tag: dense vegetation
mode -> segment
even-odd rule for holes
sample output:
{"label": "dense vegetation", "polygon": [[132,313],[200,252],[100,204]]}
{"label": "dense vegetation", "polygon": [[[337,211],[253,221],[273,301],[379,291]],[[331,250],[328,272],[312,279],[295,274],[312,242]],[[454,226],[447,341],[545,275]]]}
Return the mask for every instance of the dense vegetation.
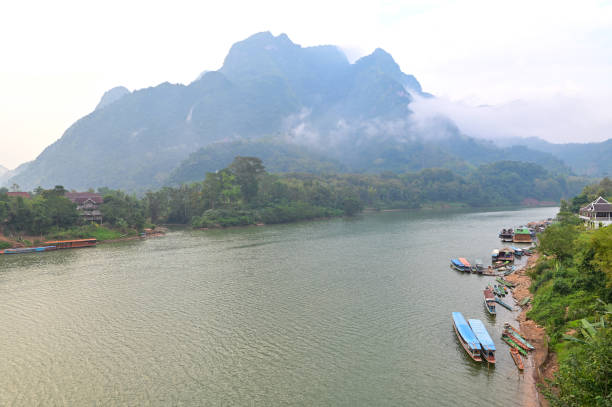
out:
{"label": "dense vegetation", "polygon": [[[582,179],[551,174],[536,164],[506,161],[483,165],[465,175],[459,175],[447,169],[432,169],[398,174],[387,172],[378,175],[325,173],[316,175],[301,173],[269,174],[259,158],[238,156],[228,167],[216,172],[208,172],[202,181],[147,192],[142,198],[106,188],[99,189],[105,200],[100,207],[105,225],[121,234],[136,233],[148,223],[189,224],[195,227],[220,227],[265,223],[270,224],[333,216],[352,215],[366,207],[378,209],[387,208],[403,208],[412,209],[439,204],[447,204],[477,207],[512,205],[519,205],[526,199],[557,202],[561,197],[574,195],[584,183]],[[46,235],[56,237],[81,236],[91,233],[94,237],[109,232],[105,229],[82,224],[74,204],[64,197],[65,188],[58,186],[51,190],[37,189],[30,200],[17,197],[9,197],[0,190],[0,225],[7,234]]]}
{"label": "dense vegetation", "polygon": [[[14,197],[9,197],[6,188],[0,188],[0,230],[4,235],[28,245],[35,242],[23,240],[23,236],[38,236],[37,241],[48,239],[79,238],[94,237],[100,240],[114,239],[129,234],[135,234],[145,226],[146,209],[143,201],[119,191],[112,191],[105,188],[100,190],[104,197],[104,203],[99,206],[103,215],[106,227],[84,222],[77,211],[76,205],[64,196],[66,190],[60,185],[52,189],[46,190],[39,188],[32,193],[31,200],[20,196]],[[5,248],[11,245],[5,242],[0,242],[0,248]]]}
{"label": "dense vegetation", "polygon": [[207,173],[204,181],[184,184],[179,187],[167,187],[145,194],[151,222],[191,224],[197,227],[224,226],[258,223],[276,223],[296,220],[356,213],[362,208],[418,208],[436,203],[455,204],[477,207],[489,206],[518,205],[528,198],[544,201],[558,202],[561,197],[576,194],[584,184],[584,179],[552,175],[536,164],[505,161],[484,165],[464,177],[446,169],[426,169],[419,172],[397,174],[386,172],[379,175],[369,174],[346,174],[326,173],[317,175],[300,173],[270,174],[266,172],[261,161],[253,157],[237,157],[230,166],[220,171]]}
{"label": "dense vegetation", "polygon": [[[558,218],[559,222],[549,227],[540,237],[539,251],[542,255],[531,275],[532,279],[533,305],[527,316],[545,327],[550,338],[550,344],[557,354],[560,368],[553,381],[545,389],[545,394],[553,406],[612,406],[611,388],[612,368],[612,332],[610,328],[612,311],[612,226],[593,230],[585,230],[580,219],[571,212],[571,205],[563,202]],[[601,187],[609,189],[609,179],[597,185],[587,187],[580,196],[602,195]]]}

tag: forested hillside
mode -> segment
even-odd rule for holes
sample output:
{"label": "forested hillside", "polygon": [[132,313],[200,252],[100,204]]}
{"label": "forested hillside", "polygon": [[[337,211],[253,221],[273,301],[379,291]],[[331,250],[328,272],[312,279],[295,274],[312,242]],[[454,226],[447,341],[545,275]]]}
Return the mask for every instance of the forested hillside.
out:
{"label": "forested hillside", "polygon": [[163,83],[157,86],[132,92],[120,86],[106,93],[95,110],[70,126],[59,140],[46,148],[37,159],[15,173],[4,184],[16,183],[27,191],[37,187],[50,188],[59,183],[69,189],[85,190],[102,186],[140,192],[170,184],[196,180],[196,174],[227,167],[235,155],[261,155],[266,166],[275,171],[314,171],[327,170],[368,173],[420,171],[425,168],[443,167],[465,175],[480,164],[503,160],[533,162],[557,173],[569,173],[568,167],[550,154],[519,147],[501,149],[492,144],[465,136],[449,119],[442,117],[422,122],[415,119],[410,107],[415,97],[430,98],[413,75],[404,73],[388,52],[379,49],[351,64],[336,46],[300,47],[283,34],[276,36],[264,31],[232,45],[220,71],[208,71],[189,85]]}

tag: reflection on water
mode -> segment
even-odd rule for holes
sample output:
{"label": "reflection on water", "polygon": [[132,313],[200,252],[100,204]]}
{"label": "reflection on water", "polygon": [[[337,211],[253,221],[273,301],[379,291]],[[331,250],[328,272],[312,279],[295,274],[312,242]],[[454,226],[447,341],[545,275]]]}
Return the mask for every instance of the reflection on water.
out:
{"label": "reflection on water", "polygon": [[[512,320],[511,312],[499,307],[497,317],[491,318],[484,309],[481,291],[492,279],[449,270],[449,257],[488,258],[493,247],[499,246],[497,230],[555,215],[556,207],[513,211],[479,212],[460,211],[370,213],[351,220],[340,219],[285,225],[209,231],[175,231],[162,238],[102,245],[96,248],[0,257],[0,353],[0,405],[86,405],[97,404],[120,405],[246,405],[340,405],[519,406],[520,398],[515,394],[523,383],[500,337],[503,322]],[[499,350],[495,369],[472,361],[457,342],[451,324],[450,311],[461,311],[467,318],[482,318]]]}

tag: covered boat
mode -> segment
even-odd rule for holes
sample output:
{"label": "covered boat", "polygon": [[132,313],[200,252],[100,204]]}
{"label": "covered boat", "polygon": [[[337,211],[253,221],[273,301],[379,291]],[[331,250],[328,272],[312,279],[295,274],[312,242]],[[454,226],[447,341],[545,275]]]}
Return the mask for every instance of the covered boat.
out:
{"label": "covered boat", "polygon": [[514,246],[511,246],[511,249],[514,251],[514,255],[517,256],[522,256],[524,253],[522,249]]}
{"label": "covered boat", "polygon": [[476,271],[475,267],[471,265],[467,259],[463,258],[459,258],[458,260],[462,263],[465,269],[465,271],[472,272],[476,272]]}
{"label": "covered boat", "polygon": [[58,249],[77,248],[88,247],[92,247],[97,245],[97,239],[93,238],[88,239],[65,240],[57,241],[51,241],[45,242],[45,244],[54,245]]}
{"label": "covered boat", "polygon": [[499,250],[498,249],[494,249],[492,252],[492,258],[494,261],[498,259],[499,254]]}
{"label": "covered boat", "polygon": [[54,246],[42,246],[40,247],[33,247],[19,248],[0,250],[0,254],[22,254],[29,253],[42,252],[55,250],[57,248]]}
{"label": "covered boat", "polygon": [[496,260],[499,261],[506,261],[513,262],[514,260],[514,252],[511,248],[505,247],[506,248],[499,249],[498,254]]}
{"label": "covered boat", "polygon": [[478,340],[481,346],[481,351],[482,355],[487,362],[491,363],[495,363],[495,353],[496,349],[493,341],[481,320],[477,319],[469,319],[468,322],[474,334]]}
{"label": "covered boat", "polygon": [[478,273],[482,274],[484,272],[485,268],[483,263],[482,260],[476,258],[474,267]]}
{"label": "covered boat", "polygon": [[504,242],[512,242],[513,240],[513,229],[511,228],[507,228],[509,229],[502,229],[502,230],[499,234],[499,238]]}
{"label": "covered boat", "polygon": [[532,237],[531,232],[528,228],[524,227],[519,227],[514,230],[514,233],[512,241],[515,242],[526,243],[530,243],[533,241]]}
{"label": "covered boat", "polygon": [[496,315],[495,299],[495,295],[492,290],[488,287],[484,290],[484,303],[487,310],[491,315]]}
{"label": "covered boat", "polygon": [[465,266],[463,262],[462,262],[458,259],[451,259],[451,267],[456,270],[464,272],[466,271],[469,272],[470,270],[470,268]]}
{"label": "covered boat", "polygon": [[458,339],[465,350],[472,359],[479,362],[482,361],[480,354],[482,348],[474,333],[463,316],[460,312],[452,312],[453,322],[453,326]]}

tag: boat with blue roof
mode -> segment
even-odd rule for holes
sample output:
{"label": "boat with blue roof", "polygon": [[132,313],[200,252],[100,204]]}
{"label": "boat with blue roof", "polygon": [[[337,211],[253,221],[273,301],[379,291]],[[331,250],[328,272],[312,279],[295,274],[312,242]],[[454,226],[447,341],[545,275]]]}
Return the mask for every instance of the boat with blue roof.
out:
{"label": "boat with blue roof", "polygon": [[477,319],[469,319],[468,322],[471,329],[481,346],[480,350],[483,358],[488,362],[493,364],[496,362],[495,357],[495,353],[496,349],[495,345],[493,341],[481,320]]}
{"label": "boat with blue roof", "polygon": [[452,312],[453,322],[453,326],[458,339],[468,355],[474,360],[478,362],[482,361],[481,352],[482,348],[474,333],[463,316],[460,312]]}

